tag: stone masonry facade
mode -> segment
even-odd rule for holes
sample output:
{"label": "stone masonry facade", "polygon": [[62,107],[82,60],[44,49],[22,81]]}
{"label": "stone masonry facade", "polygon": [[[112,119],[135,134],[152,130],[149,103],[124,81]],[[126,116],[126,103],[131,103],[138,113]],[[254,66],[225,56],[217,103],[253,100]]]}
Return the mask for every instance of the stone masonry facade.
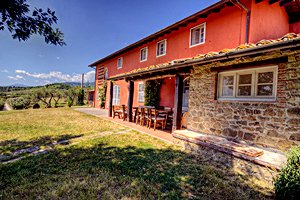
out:
{"label": "stone masonry facade", "polygon": [[[248,143],[262,146],[276,148],[282,150],[286,150],[294,145],[300,144],[300,52],[298,51],[285,55],[280,52],[275,52],[271,54],[253,58],[237,58],[232,61],[212,63],[204,66],[194,66],[190,80],[189,117],[188,129],[207,134],[218,135],[245,141]],[[217,100],[217,85],[218,67],[223,67],[248,63],[253,63],[259,61],[266,61],[280,57],[285,57],[287,62],[273,63],[270,65],[278,65],[277,100],[270,102],[227,100]],[[256,65],[252,67],[260,67]]]}

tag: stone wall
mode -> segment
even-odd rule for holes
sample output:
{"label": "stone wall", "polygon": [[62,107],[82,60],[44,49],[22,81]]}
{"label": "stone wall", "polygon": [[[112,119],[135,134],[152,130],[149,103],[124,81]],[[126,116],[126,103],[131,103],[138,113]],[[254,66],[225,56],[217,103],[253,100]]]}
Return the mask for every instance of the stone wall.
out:
{"label": "stone wall", "polygon": [[277,100],[273,102],[229,101],[217,100],[217,77],[218,73],[211,69],[237,63],[250,62],[254,62],[254,59],[259,60],[269,59],[271,57],[262,58],[240,59],[226,63],[215,63],[204,66],[194,66],[190,81],[189,114],[189,121],[188,128],[192,130],[208,134],[220,135],[243,140],[249,143],[286,150],[293,145],[300,144],[300,54],[298,51],[296,54],[288,56],[288,62],[282,63],[272,63],[278,66]]}

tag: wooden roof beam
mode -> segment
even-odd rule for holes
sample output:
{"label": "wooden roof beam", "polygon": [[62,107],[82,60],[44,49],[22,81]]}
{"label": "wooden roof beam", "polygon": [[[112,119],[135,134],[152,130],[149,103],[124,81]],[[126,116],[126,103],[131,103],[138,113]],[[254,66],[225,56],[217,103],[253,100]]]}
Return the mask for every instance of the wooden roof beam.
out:
{"label": "wooden roof beam", "polygon": [[270,5],[275,3],[279,1],[280,0],[269,0],[269,3]]}
{"label": "wooden roof beam", "polygon": [[256,4],[262,2],[264,0],[255,0],[255,2]]}

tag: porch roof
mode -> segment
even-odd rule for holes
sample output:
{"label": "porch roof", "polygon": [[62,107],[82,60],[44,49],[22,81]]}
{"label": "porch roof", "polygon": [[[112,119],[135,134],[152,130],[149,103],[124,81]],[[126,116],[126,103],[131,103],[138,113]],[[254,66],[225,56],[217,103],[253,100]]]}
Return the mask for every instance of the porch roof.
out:
{"label": "porch roof", "polygon": [[290,33],[280,38],[275,40],[262,40],[254,44],[243,44],[234,49],[224,49],[219,52],[210,52],[206,54],[201,54],[191,58],[179,59],[175,60],[165,63],[156,65],[152,65],[148,67],[144,68],[138,68],[126,73],[116,75],[109,78],[108,80],[135,79],[141,78],[145,76],[151,76],[161,74],[175,74],[179,72],[185,72],[195,65],[203,65],[211,63],[218,61],[224,61],[235,58],[245,56],[255,56],[271,52],[277,50],[286,51],[290,51],[294,49],[300,48],[300,34]]}

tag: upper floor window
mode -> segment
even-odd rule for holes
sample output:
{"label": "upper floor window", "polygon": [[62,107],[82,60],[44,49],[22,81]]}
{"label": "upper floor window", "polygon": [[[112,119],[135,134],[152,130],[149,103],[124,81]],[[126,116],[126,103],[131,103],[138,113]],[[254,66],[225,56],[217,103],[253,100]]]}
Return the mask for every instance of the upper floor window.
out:
{"label": "upper floor window", "polygon": [[139,83],[138,86],[138,102],[144,102],[144,83]]}
{"label": "upper floor window", "polygon": [[144,49],[143,47],[140,51],[140,61],[143,62],[141,61],[146,61],[148,56],[148,49],[146,46]]}
{"label": "upper floor window", "polygon": [[276,100],[277,76],[278,66],[273,66],[271,67],[264,67],[252,69],[232,71],[225,72],[219,73],[218,86],[219,90],[218,93],[219,99],[243,99],[266,100]]}
{"label": "upper floor window", "polygon": [[118,57],[117,66],[118,69],[122,68],[123,64],[123,59],[121,56],[119,59]]}
{"label": "upper floor window", "polygon": [[114,86],[113,87],[113,105],[120,105],[120,86],[116,85]]}
{"label": "upper floor window", "polygon": [[166,40],[163,40],[157,43],[157,54],[156,52],[157,57],[162,56],[166,54]]}
{"label": "upper floor window", "polygon": [[105,70],[104,76],[105,80],[107,80],[109,76],[108,71],[108,69],[106,67]]}
{"label": "upper floor window", "polygon": [[204,23],[191,29],[190,34],[190,47],[191,47],[205,43],[205,40],[206,24]]}

